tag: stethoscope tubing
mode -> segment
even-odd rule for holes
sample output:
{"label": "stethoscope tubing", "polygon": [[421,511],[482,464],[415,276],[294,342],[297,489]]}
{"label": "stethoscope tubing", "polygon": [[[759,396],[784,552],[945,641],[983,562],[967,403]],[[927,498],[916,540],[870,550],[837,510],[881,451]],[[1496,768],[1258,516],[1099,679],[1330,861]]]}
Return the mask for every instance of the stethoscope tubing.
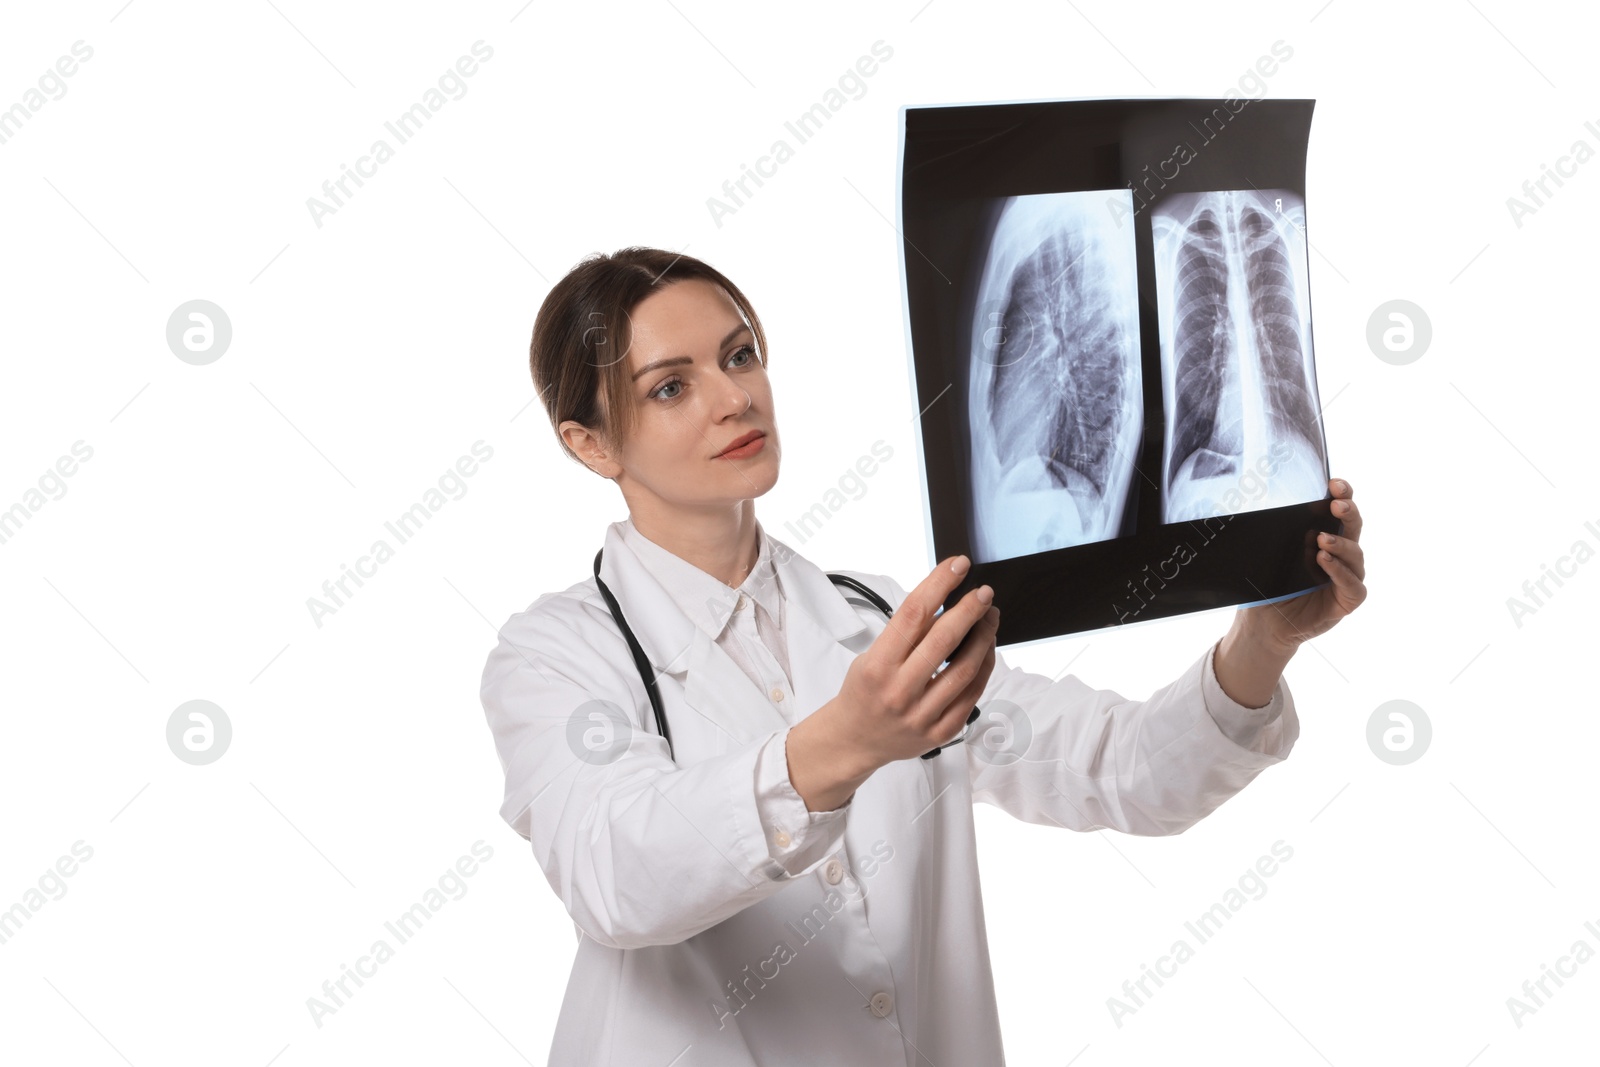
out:
{"label": "stethoscope tubing", "polygon": [[[674,758],[672,742],[655,675],[650,662],[625,618],[617,599],[600,577],[599,573],[603,549],[595,555],[593,569],[596,583],[628,645],[631,655],[646,689],[658,731],[667,743],[670,757]],[[887,618],[892,617],[892,608],[877,592],[858,580],[846,575],[829,572],[827,576],[836,585],[846,586],[860,594]],[[936,757],[947,747],[964,741],[971,726],[981,712],[976,705],[967,718],[962,734],[952,741],[922,754],[920,758],[929,759]]]}

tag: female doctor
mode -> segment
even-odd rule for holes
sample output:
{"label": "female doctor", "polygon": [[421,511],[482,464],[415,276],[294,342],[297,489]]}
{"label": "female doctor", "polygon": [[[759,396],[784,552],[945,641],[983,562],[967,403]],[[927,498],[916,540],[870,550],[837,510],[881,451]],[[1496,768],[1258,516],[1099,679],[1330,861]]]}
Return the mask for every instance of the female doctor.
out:
{"label": "female doctor", "polygon": [[[1324,536],[1319,561],[1332,582],[1293,600],[1238,611],[1226,636],[1144,701],[1009,667],[994,647],[999,610],[987,585],[938,610],[969,566],[966,557],[945,558],[909,593],[890,576],[844,571],[893,608],[887,617],[869,593],[830,576],[761,527],[753,503],[776,484],[782,453],[761,322],[744,294],[720,272],[691,257],[645,247],[588,257],[554,286],[538,311],[531,344],[532,376],[565,451],[621,490],[629,518],[609,525],[594,574],[510,617],[485,665],[480,693],[506,777],[502,816],[523,838],[576,926],[578,945],[549,1060],[552,1065],[1001,1065],[1004,1061],[976,860],[972,802],[986,801],[1030,823],[1158,836],[1183,832],[1290,753],[1300,727],[1281,672],[1299,644],[1326,631],[1365,599],[1361,519],[1343,480],[1329,483],[1343,536]],[[976,732],[959,744],[977,708],[1007,726],[997,747]]]}

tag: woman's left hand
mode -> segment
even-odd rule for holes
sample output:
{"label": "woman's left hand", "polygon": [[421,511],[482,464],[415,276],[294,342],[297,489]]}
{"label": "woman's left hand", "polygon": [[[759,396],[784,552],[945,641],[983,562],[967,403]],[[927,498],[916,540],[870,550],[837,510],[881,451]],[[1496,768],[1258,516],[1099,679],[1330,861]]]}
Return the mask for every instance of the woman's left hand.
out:
{"label": "woman's left hand", "polygon": [[1250,628],[1269,643],[1290,655],[1302,643],[1327,631],[1356,609],[1366,598],[1364,554],[1359,542],[1364,520],[1352,500],[1353,490],[1347,482],[1335,478],[1328,483],[1333,496],[1330,512],[1342,522],[1341,535],[1319,534],[1317,561],[1332,580],[1332,586],[1322,586],[1303,596],[1244,609]]}

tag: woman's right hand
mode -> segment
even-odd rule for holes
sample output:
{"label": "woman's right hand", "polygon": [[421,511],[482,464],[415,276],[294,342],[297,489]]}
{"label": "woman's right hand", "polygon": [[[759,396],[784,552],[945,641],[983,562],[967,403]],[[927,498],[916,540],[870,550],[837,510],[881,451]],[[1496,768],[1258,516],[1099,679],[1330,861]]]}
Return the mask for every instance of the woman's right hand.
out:
{"label": "woman's right hand", "polygon": [[971,591],[942,614],[938,609],[971,567],[967,556],[954,556],[940,562],[916,588],[910,591],[869,649],[852,661],[836,701],[842,725],[874,767],[921,755],[960,736],[985,687],[994,666],[999,609],[992,605],[992,591],[987,584]]}
{"label": "woman's right hand", "polygon": [[789,730],[787,753],[791,783],[811,811],[831,811],[843,805],[872,773],[889,762],[916,757],[959,737],[992,672],[999,609],[988,603],[993,594],[987,585],[968,592],[956,605],[940,613],[940,607],[971,566],[965,555],[944,559],[902,602],[871,646],[851,662],[838,695]]}

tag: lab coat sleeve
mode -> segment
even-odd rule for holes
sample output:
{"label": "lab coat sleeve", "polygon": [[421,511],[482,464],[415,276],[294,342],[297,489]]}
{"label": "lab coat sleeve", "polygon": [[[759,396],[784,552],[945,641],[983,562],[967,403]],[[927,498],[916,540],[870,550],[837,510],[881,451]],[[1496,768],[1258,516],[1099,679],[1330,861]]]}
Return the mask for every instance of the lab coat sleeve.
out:
{"label": "lab coat sleeve", "polygon": [[[793,786],[788,772],[787,745],[789,730],[771,736],[763,746],[757,761],[755,807],[743,810],[741,816],[755,816],[754,822],[745,822],[745,832],[759,836],[764,833],[771,847],[768,852],[790,878],[805,873],[838,849],[854,797],[848,799],[838,808],[825,812],[811,812]],[[786,839],[779,834],[787,835],[787,845],[779,844]]]}
{"label": "lab coat sleeve", "polygon": [[[1179,834],[1204,818],[1268,767],[1285,760],[1299,735],[1299,720],[1287,683],[1280,677],[1268,705],[1253,710],[1230,699],[1215,679],[1211,646],[1178,677],[1143,700],[1129,699],[1112,690],[1092,688],[1071,674],[1055,679],[1011,666],[997,648],[993,671],[978,704],[984,711],[965,744],[973,799],[997,806],[1023,821],[1084,831],[1108,828],[1137,836]],[[906,593],[890,580],[898,604]]]}
{"label": "lab coat sleeve", "polygon": [[551,593],[508,621],[486,663],[479,692],[506,779],[501,816],[530,843],[542,871],[582,933],[609,947],[627,948],[678,943],[784,888],[835,850],[844,833],[851,803],[831,812],[810,813],[787,777],[786,731],[777,731],[686,766],[674,764],[654,726],[648,700],[620,634],[586,623],[582,606]]}
{"label": "lab coat sleeve", "polygon": [[1208,712],[1224,734],[1240,748],[1259,751],[1258,745],[1262,732],[1270,729],[1282,719],[1283,708],[1287,702],[1287,688],[1281,684],[1277,686],[1267,704],[1256,709],[1239,703],[1226,694],[1216,676],[1214,666],[1215,653],[1220,644],[1220,640],[1210,648],[1205,658],[1202,685],[1203,698]]}
{"label": "lab coat sleeve", "polygon": [[[1088,831],[1107,827],[1129,834],[1155,836],[1182,833],[1246,786],[1262,770],[1285,759],[1299,734],[1298,718],[1286,683],[1280,678],[1270,701],[1255,720],[1215,684],[1211,647],[1179,676],[1144,700],[1129,699],[1112,690],[1092,688],[1071,674],[1055,680],[1008,665],[1000,652],[980,703],[1006,736],[992,749],[984,750],[982,738],[968,754],[973,797],[1001,808],[1024,821]],[[1216,719],[1219,714],[1240,737],[1255,732],[1249,746],[1236,742]]]}

